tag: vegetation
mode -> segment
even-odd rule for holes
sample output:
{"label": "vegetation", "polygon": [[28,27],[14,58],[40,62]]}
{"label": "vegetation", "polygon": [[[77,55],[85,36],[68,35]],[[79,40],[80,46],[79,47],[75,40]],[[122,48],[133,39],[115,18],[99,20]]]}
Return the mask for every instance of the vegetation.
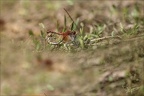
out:
{"label": "vegetation", "polygon": [[[37,96],[66,96],[70,95],[75,96],[144,96],[144,62],[144,13],[143,11],[144,5],[143,1],[132,0],[130,1],[88,1],[90,2],[69,0],[63,1],[19,1],[15,0],[7,1],[2,0],[1,3],[0,35],[1,41],[0,45],[1,83],[1,95]],[[72,37],[71,39],[67,40],[66,36]]]}

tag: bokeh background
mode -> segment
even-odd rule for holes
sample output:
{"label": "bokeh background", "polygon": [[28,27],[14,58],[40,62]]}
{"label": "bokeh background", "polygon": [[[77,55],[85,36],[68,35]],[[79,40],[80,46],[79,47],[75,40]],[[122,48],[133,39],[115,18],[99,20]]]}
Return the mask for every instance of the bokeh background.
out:
{"label": "bokeh background", "polygon": [[[144,75],[143,77],[144,69],[144,4],[144,0],[92,0],[88,1],[65,0],[1,0],[0,3],[0,69],[1,96],[70,96],[139,96],[144,96]],[[63,9],[64,8],[70,13],[71,17],[75,20],[79,17],[79,22],[83,24],[85,33],[90,33],[91,28],[93,28],[93,25],[97,25],[101,26],[105,25],[103,29],[96,27],[96,29],[101,31],[99,37],[104,37],[109,36],[113,34],[117,36],[121,36],[123,40],[111,39],[108,42],[106,41],[99,42],[92,50],[81,50],[74,52],[68,52],[64,50],[58,51],[42,50],[36,51],[31,38],[29,35],[29,31],[32,31],[36,37],[40,35],[40,31],[41,29],[39,25],[41,23],[45,24],[45,30],[56,30],[56,25],[58,21],[59,25],[59,30],[61,31],[64,24],[64,14],[67,18],[67,27],[69,27],[72,21]],[[80,31],[76,30],[78,32]]]}

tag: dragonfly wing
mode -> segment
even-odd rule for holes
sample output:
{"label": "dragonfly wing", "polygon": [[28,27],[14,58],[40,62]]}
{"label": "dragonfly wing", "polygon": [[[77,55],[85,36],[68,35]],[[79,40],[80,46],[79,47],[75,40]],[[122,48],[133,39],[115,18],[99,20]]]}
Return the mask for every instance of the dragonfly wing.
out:
{"label": "dragonfly wing", "polygon": [[58,34],[53,33],[49,33],[48,35],[47,33],[46,40],[49,44],[51,44],[56,45],[62,42],[63,40],[62,36]]}

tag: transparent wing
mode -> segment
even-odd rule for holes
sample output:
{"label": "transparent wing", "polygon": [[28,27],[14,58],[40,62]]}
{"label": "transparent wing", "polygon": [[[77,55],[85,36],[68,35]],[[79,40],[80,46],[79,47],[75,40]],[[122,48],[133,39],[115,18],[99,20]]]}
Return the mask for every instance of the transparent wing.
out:
{"label": "transparent wing", "polygon": [[50,44],[57,45],[55,44],[60,44],[63,40],[63,39],[62,35],[61,35],[54,33],[48,33],[45,39],[46,39],[46,41]]}

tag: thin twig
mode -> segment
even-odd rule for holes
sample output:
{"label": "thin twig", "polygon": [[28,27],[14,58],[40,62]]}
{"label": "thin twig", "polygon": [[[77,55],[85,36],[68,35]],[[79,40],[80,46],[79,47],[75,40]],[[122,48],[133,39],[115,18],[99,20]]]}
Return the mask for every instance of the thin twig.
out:
{"label": "thin twig", "polygon": [[122,38],[119,36],[106,36],[108,37],[104,37],[95,39],[90,40],[93,42],[98,41],[96,42],[100,41],[111,38],[115,38],[120,39]]}
{"label": "thin twig", "polygon": [[74,22],[75,26],[78,26],[76,24],[68,12],[65,8],[64,9],[72,21]]}
{"label": "thin twig", "polygon": [[64,7],[64,9],[72,21],[74,22],[74,21],[66,9]]}

